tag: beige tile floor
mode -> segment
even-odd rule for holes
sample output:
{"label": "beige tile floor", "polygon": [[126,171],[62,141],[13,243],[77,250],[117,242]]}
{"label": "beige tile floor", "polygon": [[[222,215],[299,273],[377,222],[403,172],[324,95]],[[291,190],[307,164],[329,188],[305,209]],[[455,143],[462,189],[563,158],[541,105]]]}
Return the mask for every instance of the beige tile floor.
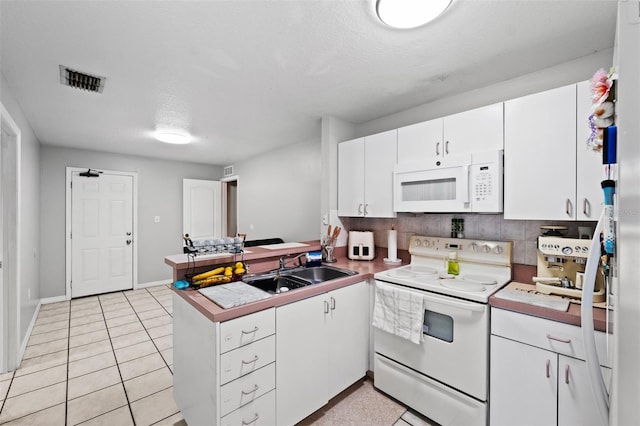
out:
{"label": "beige tile floor", "polygon": [[[172,291],[167,285],[138,290],[112,293],[45,305],[41,307],[20,366],[15,372],[0,375],[0,424],[15,425],[150,425],[185,425],[184,421],[172,396]],[[374,389],[370,380],[363,380],[333,399],[330,404],[303,421],[300,425],[378,425],[415,426],[428,424],[424,419],[410,412],[403,406]]]}

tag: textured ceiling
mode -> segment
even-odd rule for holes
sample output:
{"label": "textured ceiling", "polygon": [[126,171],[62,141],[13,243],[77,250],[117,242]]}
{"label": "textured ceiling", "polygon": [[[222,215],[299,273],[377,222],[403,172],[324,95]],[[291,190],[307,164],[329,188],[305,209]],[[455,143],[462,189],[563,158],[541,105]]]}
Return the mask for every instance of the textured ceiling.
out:
{"label": "textured ceiling", "polygon": [[[40,141],[45,144],[223,165],[284,145],[314,139],[320,136],[320,118],[328,114],[357,124],[422,104],[575,59],[613,46],[616,1],[526,0],[456,0],[439,20],[415,30],[392,30],[376,20],[373,1],[280,0],[240,1],[0,1],[0,69]],[[60,64],[107,78],[103,94],[88,93],[60,85],[58,68]],[[150,136],[157,126],[178,126],[192,132],[196,142],[185,146],[171,146],[156,141]]]}

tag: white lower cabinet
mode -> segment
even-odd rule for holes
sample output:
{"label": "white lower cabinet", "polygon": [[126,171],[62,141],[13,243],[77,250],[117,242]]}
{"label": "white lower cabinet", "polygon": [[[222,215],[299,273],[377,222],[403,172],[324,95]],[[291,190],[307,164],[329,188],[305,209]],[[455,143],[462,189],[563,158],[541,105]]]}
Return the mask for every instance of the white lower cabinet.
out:
{"label": "white lower cabinet", "polygon": [[186,422],[191,425],[275,425],[275,377],[276,373],[275,352],[275,307],[221,323],[211,321],[178,295],[173,296],[174,365],[173,390],[175,400]]}
{"label": "white lower cabinet", "polygon": [[277,338],[276,351],[277,364],[276,381],[276,416],[278,425],[293,425],[323,406],[334,396],[364,376],[368,368],[369,322],[369,290],[365,281],[356,284],[276,308],[276,334]]}
{"label": "white lower cabinet", "polygon": [[[579,327],[492,308],[491,360],[490,365],[490,425],[600,425],[601,423],[584,360],[573,356],[582,357],[584,352]],[[604,333],[597,332],[596,337],[600,352],[604,353]],[[611,373],[610,368],[602,366],[606,383]],[[600,361],[609,363],[605,355]],[[571,352],[571,356],[564,355]]]}

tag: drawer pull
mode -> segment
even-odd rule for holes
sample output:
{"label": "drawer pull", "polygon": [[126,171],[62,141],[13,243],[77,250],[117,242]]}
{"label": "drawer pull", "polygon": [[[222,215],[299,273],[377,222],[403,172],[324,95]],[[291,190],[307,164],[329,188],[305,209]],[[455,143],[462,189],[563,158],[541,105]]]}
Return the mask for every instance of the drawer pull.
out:
{"label": "drawer pull", "polygon": [[242,364],[246,364],[244,365],[251,364],[257,362],[259,358],[258,355],[255,355],[253,359],[249,361],[241,360]]}
{"label": "drawer pull", "polygon": [[546,363],[546,377],[549,378],[550,376],[550,360],[547,360]]}
{"label": "drawer pull", "polygon": [[325,299],[324,304],[324,313],[327,314],[329,313],[329,304]]}
{"label": "drawer pull", "polygon": [[242,424],[245,425],[249,425],[255,423],[256,423],[259,418],[259,414],[257,413],[255,413],[255,416],[252,420],[248,421],[244,421],[243,419]]}
{"label": "drawer pull", "polygon": [[253,330],[247,331],[242,330],[241,333],[244,334],[251,334],[255,333],[259,330],[258,326],[255,326]]}
{"label": "drawer pull", "polygon": [[336,306],[336,302],[334,297],[332,297],[330,298],[331,302],[331,310],[335,310]]}
{"label": "drawer pull", "polygon": [[259,388],[257,384],[256,384],[252,390],[248,391],[241,390],[243,391],[240,392],[244,395],[249,395],[254,393],[258,391]]}
{"label": "drawer pull", "polygon": [[568,384],[569,384],[569,380],[570,370],[569,365],[566,365],[565,370],[565,383]]}
{"label": "drawer pull", "polygon": [[571,343],[571,339],[565,339],[556,337],[549,334],[545,335],[548,339],[558,341],[558,342],[570,344]]}

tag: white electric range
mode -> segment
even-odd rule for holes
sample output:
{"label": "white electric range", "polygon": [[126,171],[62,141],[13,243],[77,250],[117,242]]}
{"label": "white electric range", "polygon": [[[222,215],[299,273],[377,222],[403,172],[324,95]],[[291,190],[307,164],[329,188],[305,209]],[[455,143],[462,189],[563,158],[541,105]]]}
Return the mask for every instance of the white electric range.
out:
{"label": "white electric range", "polygon": [[[374,327],[375,371],[375,386],[440,424],[485,425],[488,420],[488,396],[490,320],[489,297],[510,282],[512,242],[505,242],[418,236],[412,236],[410,242],[411,264],[374,274],[377,287],[387,286],[422,298],[424,313],[421,342],[417,344]],[[446,274],[446,262],[450,252],[456,252],[459,264],[459,276]]]}

